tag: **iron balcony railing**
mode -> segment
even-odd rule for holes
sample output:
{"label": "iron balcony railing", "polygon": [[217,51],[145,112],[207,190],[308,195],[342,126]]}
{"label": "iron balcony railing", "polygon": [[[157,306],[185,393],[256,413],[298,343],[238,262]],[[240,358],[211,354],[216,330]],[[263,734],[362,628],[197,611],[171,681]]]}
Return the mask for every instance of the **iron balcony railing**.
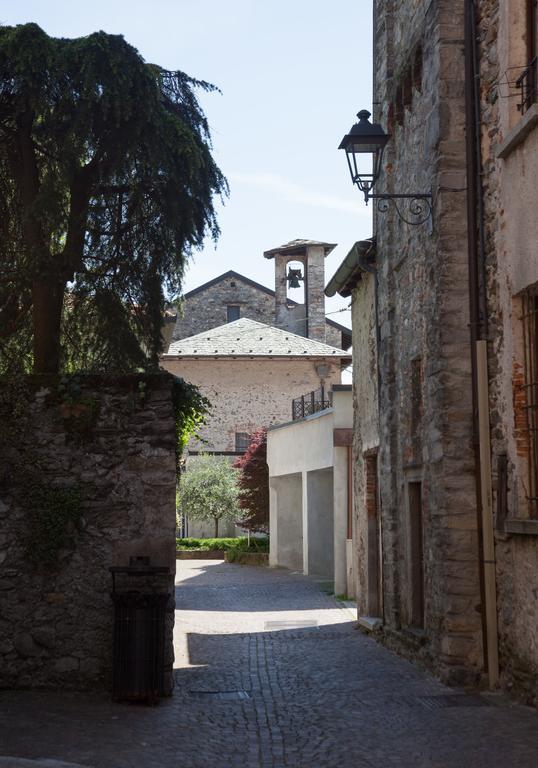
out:
{"label": "iron balcony railing", "polygon": [[319,389],[308,393],[292,400],[292,419],[295,420],[301,419],[307,416],[326,409],[332,407],[332,392],[327,392],[323,386]]}
{"label": "iron balcony railing", "polygon": [[535,57],[522,72],[515,83],[515,87],[521,91],[521,97],[518,106],[518,110],[525,113],[538,98],[538,65],[537,67],[538,57]]}

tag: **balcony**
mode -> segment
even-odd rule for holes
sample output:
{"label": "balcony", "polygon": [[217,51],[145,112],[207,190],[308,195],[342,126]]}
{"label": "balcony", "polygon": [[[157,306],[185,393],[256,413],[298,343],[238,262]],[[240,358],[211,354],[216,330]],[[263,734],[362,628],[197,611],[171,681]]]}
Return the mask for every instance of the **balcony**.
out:
{"label": "balcony", "polygon": [[332,392],[326,391],[323,386],[319,389],[308,393],[292,400],[292,420],[297,420],[332,407]]}

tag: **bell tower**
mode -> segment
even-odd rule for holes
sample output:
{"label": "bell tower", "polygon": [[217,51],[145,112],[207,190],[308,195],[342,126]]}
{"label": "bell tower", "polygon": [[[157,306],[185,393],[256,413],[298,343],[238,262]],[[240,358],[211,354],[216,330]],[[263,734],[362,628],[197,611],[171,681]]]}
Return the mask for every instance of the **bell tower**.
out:
{"label": "bell tower", "polygon": [[[335,244],[303,239],[297,239],[279,247],[264,252],[264,257],[275,261],[275,326],[318,341],[325,342],[326,338],[325,298],[324,293],[324,259],[334,249]],[[304,304],[298,304],[288,299],[288,289],[290,285],[297,285],[300,281],[304,285]],[[300,262],[302,266],[301,272],[287,267],[290,262]]]}

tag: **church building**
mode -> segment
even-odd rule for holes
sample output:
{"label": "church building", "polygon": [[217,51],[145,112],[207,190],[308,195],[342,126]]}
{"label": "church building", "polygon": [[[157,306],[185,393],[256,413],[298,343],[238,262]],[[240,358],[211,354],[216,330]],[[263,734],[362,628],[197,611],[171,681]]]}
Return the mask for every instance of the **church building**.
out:
{"label": "church building", "polygon": [[[185,295],[183,317],[177,319],[168,351],[161,358],[162,367],[196,385],[212,404],[213,412],[202,432],[206,444],[190,446],[190,453],[202,451],[230,455],[241,455],[248,445],[250,435],[258,428],[292,420],[292,399],[305,396],[308,402],[323,395],[328,401],[333,384],[341,384],[341,370],[351,363],[351,355],[344,349],[351,344],[351,330],[325,318],[324,297],[324,259],[336,245],[312,240],[295,240],[285,245],[265,252],[264,256],[275,261],[275,291],[271,290],[231,270]],[[301,304],[287,298],[288,286],[297,286],[303,282],[305,301]]]}

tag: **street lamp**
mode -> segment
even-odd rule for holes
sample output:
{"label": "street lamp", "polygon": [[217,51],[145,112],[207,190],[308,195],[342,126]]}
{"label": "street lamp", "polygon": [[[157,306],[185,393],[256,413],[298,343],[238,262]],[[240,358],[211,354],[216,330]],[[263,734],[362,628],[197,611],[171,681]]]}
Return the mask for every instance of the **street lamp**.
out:
{"label": "street lamp", "polygon": [[[372,124],[369,120],[371,113],[367,110],[361,110],[357,115],[359,122],[354,124],[349,132],[341,141],[339,148],[345,150],[349,169],[352,180],[364,195],[366,205],[371,196],[370,191],[378,180],[382,165],[382,160],[384,149],[389,139],[389,135],[384,132],[380,124],[376,123]],[[359,156],[365,154],[373,154],[373,168],[372,173],[361,173],[358,168],[358,162]]]}
{"label": "street lamp", "polygon": [[[359,122],[353,125],[349,133],[344,136],[338,148],[345,150],[349,169],[352,181],[364,195],[366,205],[371,198],[377,200],[377,209],[381,212],[387,212],[390,204],[394,206],[400,218],[407,223],[413,225],[419,225],[428,222],[432,232],[432,193],[393,194],[372,192],[381,172],[384,149],[390,137],[383,129],[379,123],[371,123],[369,119],[372,114],[367,110],[361,110],[358,114]],[[371,154],[373,163],[372,173],[364,173],[359,170],[360,155]],[[395,201],[406,201],[399,204]]]}

